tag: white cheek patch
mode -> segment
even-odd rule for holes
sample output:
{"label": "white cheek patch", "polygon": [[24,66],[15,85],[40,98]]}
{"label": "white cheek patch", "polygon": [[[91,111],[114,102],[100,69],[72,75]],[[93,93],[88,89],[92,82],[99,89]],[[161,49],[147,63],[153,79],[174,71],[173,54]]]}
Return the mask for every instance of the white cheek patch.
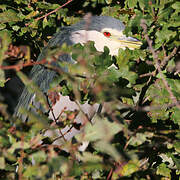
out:
{"label": "white cheek patch", "polygon": [[84,30],[78,30],[80,31],[76,31],[71,34],[71,38],[70,38],[73,43],[75,44],[79,43],[83,45],[85,43],[88,41],[87,34],[88,33]]}
{"label": "white cheek patch", "polygon": [[98,51],[102,52],[104,51],[104,47],[106,46],[108,47],[110,51],[110,55],[118,55],[118,49],[121,48],[119,42],[115,41],[109,37],[109,38],[104,36],[102,32],[99,32],[94,30],[90,31],[80,30],[79,31],[73,32],[71,35],[71,39],[75,44],[80,43],[83,45],[85,43],[89,41],[94,41],[95,43],[95,47],[97,50]]}

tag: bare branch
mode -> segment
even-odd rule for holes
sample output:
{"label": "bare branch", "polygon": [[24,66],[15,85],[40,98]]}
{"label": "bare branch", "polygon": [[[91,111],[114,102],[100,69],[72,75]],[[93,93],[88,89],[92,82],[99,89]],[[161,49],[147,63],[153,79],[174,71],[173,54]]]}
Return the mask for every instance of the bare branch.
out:
{"label": "bare branch", "polygon": [[63,5],[48,13],[42,16],[35,19],[37,21],[43,18],[45,18],[51,14],[55,13],[56,12],[60,9],[68,4],[74,0],[70,0],[64,4]]}
{"label": "bare branch", "polygon": [[169,60],[176,54],[178,48],[176,46],[168,57],[167,55],[166,57],[166,54],[163,60],[160,65],[161,69],[162,69],[167,65]]}
{"label": "bare branch", "polygon": [[154,76],[155,76],[156,72],[157,71],[153,71],[153,72],[142,74],[138,77],[141,77]]}
{"label": "bare branch", "polygon": [[36,62],[32,61],[28,62],[23,64],[24,63],[15,64],[17,65],[4,66],[0,66],[0,69],[7,70],[13,69],[17,71],[18,71],[25,67],[30,66],[41,64],[44,64],[48,62],[46,59],[42,59],[42,60]]}

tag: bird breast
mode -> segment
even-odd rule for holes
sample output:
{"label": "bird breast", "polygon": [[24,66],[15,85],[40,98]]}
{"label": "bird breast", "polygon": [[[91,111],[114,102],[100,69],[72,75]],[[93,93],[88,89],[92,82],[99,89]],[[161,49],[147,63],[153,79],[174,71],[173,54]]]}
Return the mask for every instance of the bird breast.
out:
{"label": "bird breast", "polygon": [[47,130],[44,135],[44,136],[51,137],[57,137],[61,135],[63,136],[63,137],[56,140],[53,144],[57,144],[58,145],[63,144],[64,141],[68,141],[69,140],[74,136],[80,132],[81,132],[84,126],[87,122],[86,116],[87,118],[88,116],[88,120],[92,122],[92,120],[95,114],[97,113],[99,106],[98,104],[90,105],[86,102],[85,104],[80,104],[79,102],[71,101],[69,98],[69,96],[64,96],[59,93],[59,99],[51,109],[49,114],[49,118],[53,120],[57,119],[57,121],[60,121],[64,119],[67,119],[67,113],[65,112],[70,112],[76,114],[75,117],[72,122],[80,125],[80,129],[73,127],[67,125],[66,127],[60,130],[61,132],[60,134],[59,129],[59,128],[52,130]]}

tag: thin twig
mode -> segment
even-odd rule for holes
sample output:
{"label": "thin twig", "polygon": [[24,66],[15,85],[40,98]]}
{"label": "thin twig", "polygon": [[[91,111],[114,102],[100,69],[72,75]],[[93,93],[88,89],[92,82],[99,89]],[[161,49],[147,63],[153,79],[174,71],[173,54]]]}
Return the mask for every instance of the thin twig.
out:
{"label": "thin twig", "polygon": [[48,13],[42,16],[35,19],[37,21],[43,18],[45,18],[51,14],[55,13],[56,12],[60,9],[62,8],[74,0],[70,0],[64,4],[63,5]]}
{"label": "thin twig", "polygon": [[92,125],[91,119],[93,118],[90,119],[88,116],[83,110],[80,105],[78,101],[76,101],[78,100],[74,101],[78,107],[80,111],[83,115],[85,119],[84,125],[85,124],[88,122],[90,122]]}
{"label": "thin twig", "polygon": [[112,176],[113,172],[113,168],[111,168],[107,178],[107,180],[110,180]]}
{"label": "thin twig", "polygon": [[169,60],[176,54],[178,48],[176,46],[168,57],[167,55],[166,57],[166,54],[163,60],[160,65],[161,69],[162,69],[167,65]]}
{"label": "thin twig", "polygon": [[24,68],[24,67],[31,66],[35,65],[44,64],[48,62],[46,59],[42,59],[42,60],[34,62],[35,61],[31,61],[23,64],[24,63],[15,64],[17,65],[4,66],[0,66],[0,69],[7,70],[13,69],[18,71]]}
{"label": "thin twig", "polygon": [[[63,135],[56,137],[57,138],[53,139],[53,143],[54,142],[59,139],[63,138],[64,140],[64,136],[70,132],[72,130],[73,126],[72,126],[65,132],[63,133],[65,134],[61,134]],[[65,141],[67,141],[66,139]]]}
{"label": "thin twig", "polygon": [[138,77],[142,77],[140,78],[150,76],[155,76],[156,72],[155,74],[156,71],[153,71],[153,72],[142,74]]}
{"label": "thin twig", "polygon": [[[56,124],[57,126],[57,120],[54,113],[53,109],[49,101],[48,96],[47,94],[46,98],[47,96],[47,100],[49,108],[49,109],[52,114],[54,121]],[[63,139],[66,143],[66,140],[60,128],[59,131],[59,132],[63,138]],[[61,116],[61,113],[60,114]],[[59,120],[59,117],[58,118]]]}

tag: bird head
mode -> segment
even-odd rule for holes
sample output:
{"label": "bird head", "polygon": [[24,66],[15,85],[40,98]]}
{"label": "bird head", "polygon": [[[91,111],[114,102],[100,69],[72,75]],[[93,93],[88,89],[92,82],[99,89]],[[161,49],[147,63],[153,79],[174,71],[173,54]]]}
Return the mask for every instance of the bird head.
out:
{"label": "bird head", "polygon": [[124,24],[119,20],[108,16],[92,16],[89,20],[88,24],[87,21],[83,20],[71,27],[74,29],[71,34],[71,41],[76,44],[79,43],[83,44],[87,42],[88,41],[94,41],[94,45],[98,52],[99,51],[104,51],[104,47],[106,46],[108,47],[110,51],[110,55],[118,55],[118,52],[119,48],[123,48],[123,49],[127,48],[132,49],[139,48],[142,44],[142,42],[132,37],[128,37],[122,33],[125,28]]}

